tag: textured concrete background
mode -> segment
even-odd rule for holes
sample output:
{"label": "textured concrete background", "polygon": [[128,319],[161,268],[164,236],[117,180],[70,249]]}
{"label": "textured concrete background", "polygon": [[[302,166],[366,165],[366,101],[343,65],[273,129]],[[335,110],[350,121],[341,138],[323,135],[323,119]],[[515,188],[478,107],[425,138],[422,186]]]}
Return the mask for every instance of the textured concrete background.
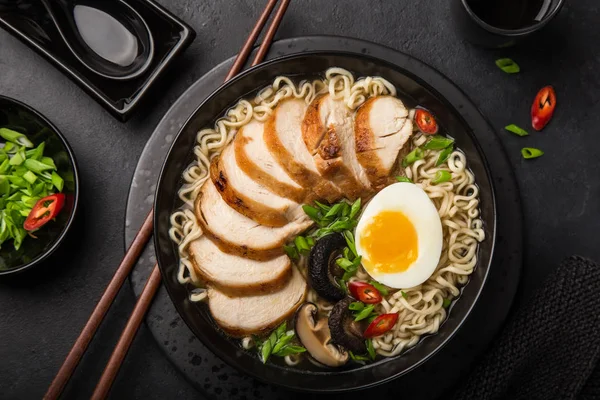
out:
{"label": "textured concrete background", "polygon": [[[297,0],[292,3],[278,33],[278,38],[314,34],[348,35],[391,46],[426,61],[458,84],[474,101],[499,132],[517,174],[524,202],[527,246],[525,268],[519,298],[523,302],[540,281],[564,256],[575,253],[600,260],[597,232],[600,219],[599,139],[600,111],[600,11],[596,0],[568,1],[560,17],[536,39],[520,47],[499,51],[481,50],[459,40],[452,26],[446,0],[349,1]],[[0,93],[26,102],[51,119],[68,138],[79,160],[82,184],[81,215],[68,247],[35,273],[0,282],[0,398],[7,399],[41,398],[123,256],[124,209],[132,174],[143,145],[166,110],[189,85],[223,59],[237,52],[265,1],[158,0],[195,29],[199,36],[166,78],[169,83],[152,104],[126,124],[119,123],[63,75],[8,33],[0,30]],[[113,398],[198,398],[198,393],[178,374],[158,350],[145,327],[141,328],[111,393]],[[130,288],[124,287],[66,391],[64,398],[86,398],[90,395],[135,301]],[[530,103],[539,88],[549,83],[556,87],[559,105],[554,119],[545,131],[522,139],[501,131],[510,122],[527,128]],[[493,61],[501,56],[511,57],[521,65],[522,74],[508,77],[496,68]],[[539,160],[525,161],[518,152],[523,146],[539,147],[547,153]]]}

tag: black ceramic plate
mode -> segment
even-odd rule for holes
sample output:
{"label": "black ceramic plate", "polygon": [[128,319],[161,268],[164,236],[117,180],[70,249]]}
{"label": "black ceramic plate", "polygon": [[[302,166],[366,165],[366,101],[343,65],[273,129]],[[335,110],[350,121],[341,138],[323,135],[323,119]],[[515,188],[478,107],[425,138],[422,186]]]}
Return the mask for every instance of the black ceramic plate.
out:
{"label": "black ceramic plate", "polygon": [[153,60],[147,71],[139,77],[126,81],[114,80],[96,75],[79,62],[69,50],[39,0],[0,0],[0,26],[18,38],[48,60],[75,82],[117,118],[124,121],[129,118],[149,91],[171,63],[174,57],[183,51],[194,40],[195,32],[188,26],[152,0],[124,0],[136,10],[148,25],[154,39],[155,49]]}
{"label": "black ceramic plate", "polygon": [[[372,57],[340,52],[310,52],[283,57],[263,64],[240,75],[221,87],[200,106],[185,124],[171,147],[160,178],[155,203],[155,244],[158,260],[167,290],[183,319],[204,344],[229,364],[263,381],[298,390],[323,391],[343,391],[373,386],[402,375],[415,368],[437,352],[454,334],[465,320],[478,298],[488,275],[495,241],[496,225],[494,190],[487,163],[474,134],[480,127],[489,128],[481,115],[463,115],[452,104],[461,104],[463,99],[443,98],[436,89],[427,83],[427,70],[419,71],[417,62],[412,70],[408,61],[402,68]],[[280,74],[300,78],[321,74],[331,66],[346,68],[357,76],[376,75],[385,77],[397,87],[400,96],[432,110],[445,130],[452,133],[458,145],[466,154],[481,190],[481,204],[487,239],[480,246],[478,265],[459,299],[453,306],[447,319],[437,334],[426,338],[414,348],[400,356],[384,359],[368,366],[340,371],[301,370],[272,364],[263,365],[254,354],[241,350],[237,344],[219,331],[204,305],[191,303],[188,299],[190,289],[179,285],[176,278],[178,258],[176,248],[169,238],[169,215],[180,205],[176,195],[181,183],[180,177],[183,170],[192,160],[192,150],[197,130],[210,125],[240,98],[254,93],[270,83]]]}
{"label": "black ceramic plate", "polygon": [[25,134],[37,147],[42,141],[46,143],[44,155],[54,159],[59,174],[66,180],[63,192],[66,196],[65,206],[55,220],[50,222],[35,233],[36,239],[27,237],[19,250],[15,250],[11,242],[5,242],[0,250],[0,276],[20,272],[43,261],[56,250],[65,237],[75,217],[78,201],[79,182],[76,163],[74,155],[66,140],[52,123],[36,111],[22,103],[12,99],[0,96],[0,126],[12,129]]}

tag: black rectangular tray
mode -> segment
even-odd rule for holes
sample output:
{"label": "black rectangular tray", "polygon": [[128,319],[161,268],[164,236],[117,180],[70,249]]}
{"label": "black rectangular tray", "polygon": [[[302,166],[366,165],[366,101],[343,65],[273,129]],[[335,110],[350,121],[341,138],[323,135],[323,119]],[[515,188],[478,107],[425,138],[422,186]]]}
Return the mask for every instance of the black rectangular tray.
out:
{"label": "black rectangular tray", "polygon": [[126,121],[139,106],[139,104],[178,54],[182,52],[195,38],[195,33],[190,27],[152,0],[123,0],[134,8],[146,21],[152,33],[156,48],[152,64],[148,71],[138,78],[126,81],[119,81],[101,77],[88,70],[73,56],[57,31],[45,9],[39,0],[0,0],[0,26],[15,36],[48,60],[80,86],[118,119]]}

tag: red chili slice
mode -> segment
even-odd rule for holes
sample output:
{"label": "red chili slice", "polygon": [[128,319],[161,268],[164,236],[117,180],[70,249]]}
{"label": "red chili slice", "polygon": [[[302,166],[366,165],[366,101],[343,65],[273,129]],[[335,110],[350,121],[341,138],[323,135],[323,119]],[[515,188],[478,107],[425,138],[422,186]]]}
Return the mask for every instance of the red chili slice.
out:
{"label": "red chili slice", "polygon": [[349,290],[353,297],[366,304],[376,304],[381,302],[382,298],[380,292],[373,286],[369,284],[363,282],[353,281],[348,284]]}
{"label": "red chili slice", "polygon": [[425,134],[430,135],[436,134],[438,131],[438,126],[437,122],[435,118],[429,111],[422,109],[417,109],[415,113],[414,119],[420,131]]}
{"label": "red chili slice", "polygon": [[540,90],[536,96],[531,109],[532,126],[535,130],[540,131],[546,126],[552,117],[555,110],[557,100],[555,91],[552,86],[546,86]]}
{"label": "red chili slice", "polygon": [[43,198],[39,200],[32,209],[24,223],[24,230],[31,231],[37,230],[48,222],[56,217],[63,207],[65,202],[65,195],[61,193],[57,193]]}
{"label": "red chili slice", "polygon": [[398,313],[391,314],[384,314],[379,316],[372,321],[365,331],[363,336],[366,338],[371,338],[382,335],[390,330],[394,327],[397,322],[398,318]]}

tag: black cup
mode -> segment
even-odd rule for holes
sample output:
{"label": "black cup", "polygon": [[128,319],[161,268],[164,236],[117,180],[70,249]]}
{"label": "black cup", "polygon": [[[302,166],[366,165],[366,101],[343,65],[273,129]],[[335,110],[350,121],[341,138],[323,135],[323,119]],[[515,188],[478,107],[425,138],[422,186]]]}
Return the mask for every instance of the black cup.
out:
{"label": "black cup", "polygon": [[[482,20],[473,10],[469,5],[467,0],[451,0],[451,10],[455,24],[459,32],[469,41],[477,45],[490,48],[499,48],[512,46],[522,39],[530,36],[544,27],[558,14],[564,4],[564,0],[552,0],[545,15],[539,22],[517,29],[505,29],[496,27],[489,24]],[[481,1],[490,1],[488,0],[478,0]]]}

